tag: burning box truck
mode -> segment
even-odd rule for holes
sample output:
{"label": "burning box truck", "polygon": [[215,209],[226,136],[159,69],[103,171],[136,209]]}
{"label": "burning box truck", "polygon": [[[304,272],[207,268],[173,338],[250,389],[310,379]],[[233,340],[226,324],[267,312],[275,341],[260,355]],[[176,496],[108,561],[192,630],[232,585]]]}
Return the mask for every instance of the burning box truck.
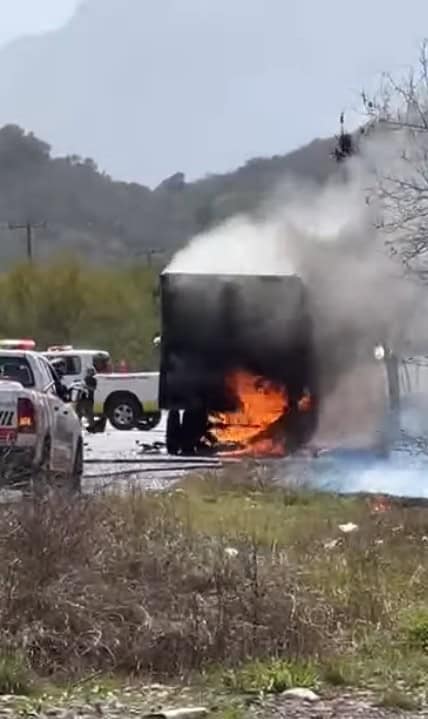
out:
{"label": "burning box truck", "polygon": [[310,313],[304,285],[297,276],[268,276],[165,273],[160,277],[162,328],[159,403],[162,409],[168,410],[167,431],[168,453],[190,455],[194,453],[229,452],[256,455],[282,455],[291,452],[310,439],[317,424],[318,402],[318,383]]}

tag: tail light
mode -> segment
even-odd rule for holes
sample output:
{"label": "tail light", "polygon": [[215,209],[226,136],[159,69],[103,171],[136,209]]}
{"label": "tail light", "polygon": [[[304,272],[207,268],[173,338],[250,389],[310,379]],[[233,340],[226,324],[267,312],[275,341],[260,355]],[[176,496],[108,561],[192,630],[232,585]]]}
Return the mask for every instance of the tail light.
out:
{"label": "tail light", "polygon": [[27,398],[18,398],[18,432],[22,433],[31,434],[36,433],[36,416],[33,402]]}

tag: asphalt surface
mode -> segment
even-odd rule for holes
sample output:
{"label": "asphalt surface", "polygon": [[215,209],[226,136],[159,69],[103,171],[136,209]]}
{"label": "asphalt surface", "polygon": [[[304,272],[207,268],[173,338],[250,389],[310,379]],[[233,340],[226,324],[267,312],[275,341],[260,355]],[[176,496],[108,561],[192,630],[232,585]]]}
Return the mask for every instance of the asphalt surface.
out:
{"label": "asphalt surface", "polygon": [[88,492],[108,489],[129,491],[130,486],[148,490],[158,490],[166,488],[190,472],[221,468],[223,462],[214,458],[184,458],[168,456],[164,445],[165,439],[165,418],[158,427],[148,432],[135,430],[127,432],[117,431],[108,426],[103,434],[85,434],[85,465],[83,491]]}

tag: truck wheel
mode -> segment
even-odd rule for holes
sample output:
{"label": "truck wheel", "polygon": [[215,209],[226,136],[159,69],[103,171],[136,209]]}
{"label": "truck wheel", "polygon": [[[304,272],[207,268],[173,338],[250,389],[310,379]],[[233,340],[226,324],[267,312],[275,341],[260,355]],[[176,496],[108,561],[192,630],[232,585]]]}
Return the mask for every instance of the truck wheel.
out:
{"label": "truck wheel", "polygon": [[159,423],[161,419],[161,412],[153,412],[144,414],[140,419],[137,424],[138,429],[142,431],[148,431],[154,429]]}
{"label": "truck wheel", "polygon": [[81,483],[83,474],[84,466],[83,443],[79,441],[76,451],[71,477],[70,488],[73,493],[80,493],[81,489]]}
{"label": "truck wheel", "polygon": [[36,496],[44,496],[50,487],[52,480],[52,476],[50,467],[51,451],[51,441],[48,436],[44,441],[41,459],[39,465],[35,468],[31,484],[31,493]]}
{"label": "truck wheel", "polygon": [[203,410],[185,410],[183,416],[182,429],[181,433],[182,453],[186,455],[193,455],[198,452],[201,446],[201,440],[206,435],[207,429],[207,413]]}
{"label": "truck wheel", "polygon": [[201,423],[199,413],[189,410],[185,410],[183,416],[182,428],[181,433],[182,453],[189,456],[194,454],[201,437],[203,430],[201,427]]}
{"label": "truck wheel", "polygon": [[181,447],[181,428],[179,410],[170,410],[167,418],[166,439],[166,446],[168,454],[175,455],[179,454]]}
{"label": "truck wheel", "polygon": [[141,408],[137,399],[133,395],[126,393],[121,394],[117,394],[108,401],[106,414],[111,424],[115,429],[122,431],[128,431],[134,428],[137,424],[141,416]]}

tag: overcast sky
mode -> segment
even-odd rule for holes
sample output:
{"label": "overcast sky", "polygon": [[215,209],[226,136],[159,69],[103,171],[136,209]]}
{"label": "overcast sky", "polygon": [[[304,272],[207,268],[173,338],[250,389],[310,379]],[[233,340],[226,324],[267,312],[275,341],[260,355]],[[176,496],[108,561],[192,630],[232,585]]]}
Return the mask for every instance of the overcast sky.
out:
{"label": "overcast sky", "polygon": [[71,15],[75,7],[79,4],[79,0],[0,0],[0,44],[4,44],[20,35],[44,32],[61,26]]}
{"label": "overcast sky", "polygon": [[[89,34],[85,32],[85,12],[68,44],[61,37],[53,55],[48,48],[35,71],[19,48],[14,56],[12,69],[5,63],[0,64],[0,123],[17,122],[52,144],[55,152],[91,156],[115,177],[134,179],[153,184],[179,169],[191,177],[231,169],[255,156],[282,154],[314,139],[336,133],[340,111],[345,108],[349,122],[352,107],[357,107],[360,89],[372,86],[383,70],[400,73],[417,60],[419,43],[428,33],[428,0],[360,0],[351,4],[338,0],[87,0],[96,16]],[[61,27],[71,16],[81,0],[0,0],[0,45],[28,33],[41,33]],[[52,105],[51,87],[55,87],[56,105]],[[13,71],[21,63],[16,81]]]}

